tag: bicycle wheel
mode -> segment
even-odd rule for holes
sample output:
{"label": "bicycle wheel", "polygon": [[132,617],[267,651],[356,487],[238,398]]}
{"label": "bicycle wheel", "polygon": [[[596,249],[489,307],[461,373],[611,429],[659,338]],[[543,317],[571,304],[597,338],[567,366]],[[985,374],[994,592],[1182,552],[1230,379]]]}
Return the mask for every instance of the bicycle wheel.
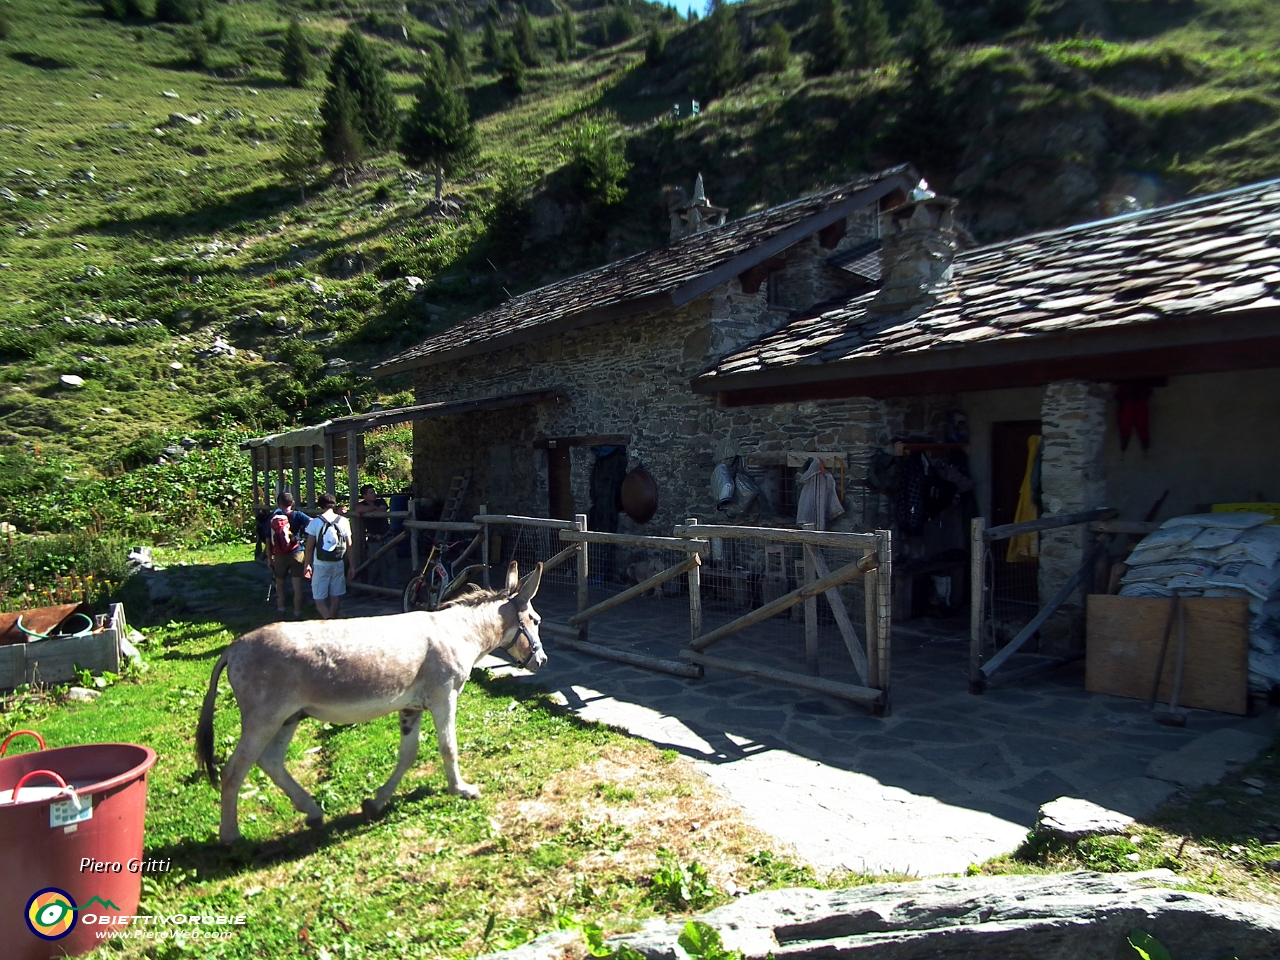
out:
{"label": "bicycle wheel", "polygon": [[406,587],[403,596],[403,609],[405,613],[417,610],[429,610],[433,608],[428,602],[428,592],[425,577],[419,576],[412,579]]}

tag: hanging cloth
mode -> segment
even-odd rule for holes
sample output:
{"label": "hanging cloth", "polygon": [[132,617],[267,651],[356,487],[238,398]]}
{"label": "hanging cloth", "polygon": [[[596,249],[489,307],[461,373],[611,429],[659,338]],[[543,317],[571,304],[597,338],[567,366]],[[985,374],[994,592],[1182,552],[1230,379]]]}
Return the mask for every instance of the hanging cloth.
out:
{"label": "hanging cloth", "polygon": [[[1027,438],[1028,457],[1023,480],[1021,485],[1014,519],[1015,523],[1028,522],[1039,518],[1037,479],[1039,454],[1042,437],[1038,435],[1033,435]],[[1006,563],[1038,562],[1039,554],[1039,534],[1035,532],[1010,537],[1006,553]]]}
{"label": "hanging cloth", "polygon": [[823,460],[819,457],[812,459],[799,479],[800,489],[797,505],[797,524],[813,523],[818,530],[829,529],[830,522],[843,515],[845,511],[839,497],[834,477],[825,467]]}

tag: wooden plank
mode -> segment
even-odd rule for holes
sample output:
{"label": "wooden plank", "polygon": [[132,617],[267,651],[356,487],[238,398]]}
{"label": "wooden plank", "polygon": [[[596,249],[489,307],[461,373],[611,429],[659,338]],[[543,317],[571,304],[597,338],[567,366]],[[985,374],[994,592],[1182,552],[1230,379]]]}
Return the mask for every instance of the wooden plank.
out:
{"label": "wooden plank", "polygon": [[550,570],[555,568],[577,555],[579,551],[579,547],[576,542],[563,549],[547,560],[543,562],[543,570],[544,574]]}
{"label": "wooden plank", "polygon": [[399,589],[384,587],[368,584],[361,582],[348,580],[346,585],[350,588],[383,596],[393,597],[399,599],[403,597],[404,589]]}
{"label": "wooden plank", "polygon": [[883,693],[881,704],[884,714],[888,713],[891,680],[890,675],[891,659],[892,616],[892,531],[879,529],[876,533],[878,542],[877,553],[877,575],[874,592],[876,598],[877,616],[878,676],[875,684]]}
{"label": "wooden plank", "polygon": [[972,519],[970,534],[970,577],[971,593],[969,671],[970,693],[980,693],[984,678],[981,672],[983,645],[983,635],[985,591],[985,559],[987,547],[984,535],[986,520],[982,516]]}
{"label": "wooden plank", "polygon": [[630,435],[590,435],[586,436],[556,437],[536,438],[531,445],[535,449],[549,449],[563,447],[601,446],[629,446],[632,439]]}
{"label": "wooden plank", "polygon": [[304,462],[306,483],[306,502],[309,509],[314,509],[316,503],[315,478],[314,445],[308,445],[305,449],[305,458]]}
{"label": "wooden plank", "polygon": [[438,530],[452,532],[467,532],[474,533],[481,529],[480,524],[464,521],[423,521],[408,519],[403,522],[405,527],[410,529],[431,530]]}
{"label": "wooden plank", "polygon": [[[1150,695],[1171,599],[1126,597],[1095,594],[1087,596],[1087,633],[1085,687],[1088,691],[1146,700]],[[1188,598],[1179,601],[1187,612],[1186,659],[1179,705],[1242,715],[1248,709],[1248,661],[1249,615],[1248,601],[1242,598]],[[1166,656],[1157,697],[1166,704],[1171,696],[1176,656]]]}
{"label": "wooden plank", "polygon": [[1092,533],[1146,535],[1152,533],[1161,528],[1161,523],[1157,522],[1134,521],[1130,520],[1106,520],[1089,522],[1088,529]]}
{"label": "wooden plank", "polygon": [[855,562],[842,566],[828,576],[807,584],[724,625],[693,640],[690,645],[696,650],[701,650],[745,628],[765,620],[802,601],[864,574],[875,567],[877,557],[872,553]]}
{"label": "wooden plank", "polygon": [[576,521],[504,515],[490,515],[481,513],[473,517],[473,521],[478,524],[514,524],[564,530],[577,530]]}
{"label": "wooden plank", "polygon": [[[701,565],[694,565],[688,573],[690,632],[690,642],[701,634],[703,626],[701,594]],[[690,518],[685,522],[689,526],[696,526],[699,521],[695,518]]]}
{"label": "wooden plank", "polygon": [[[817,598],[815,594],[805,599],[803,605],[803,613],[805,648],[805,661],[806,673],[811,676],[819,676],[819,662],[817,612]],[[818,579],[810,554],[817,549],[810,544],[805,544],[804,585],[809,586]],[[806,523],[805,530],[814,529],[813,525]]]}
{"label": "wooden plank", "polygon": [[373,510],[363,512],[362,516],[366,518],[390,518],[394,519],[407,518],[412,517],[412,512],[408,510],[399,511],[387,510]]}
{"label": "wooden plank", "polygon": [[878,602],[877,598],[878,578],[877,571],[873,569],[866,573],[863,584],[864,596],[864,626],[867,639],[868,673],[868,686],[878,685],[879,669],[879,646],[877,638],[878,618]]}
{"label": "wooden plank", "polygon": [[284,452],[283,448],[275,448],[276,461],[275,470],[276,475],[275,496],[273,499],[278,498],[280,492],[285,489],[284,468]]}
{"label": "wooden plank", "polygon": [[1111,508],[1097,508],[1084,511],[1042,517],[1036,520],[1003,525],[987,528],[983,536],[989,541],[1011,538],[1023,534],[1113,518],[1118,514],[1118,510]]}
{"label": "wooden plank", "polygon": [[982,665],[981,672],[985,677],[989,677],[1023,645],[1062,605],[1083,582],[1088,575],[1095,560],[1107,548],[1106,540],[1095,544],[1079,568],[1030,622],[1025,625],[1015,638],[998,651],[988,662]]}
{"label": "wooden plank", "polygon": [[364,525],[362,519],[356,512],[356,506],[359,500],[358,433],[354,430],[348,430],[346,434],[347,452],[347,467],[349,490],[349,502],[348,519],[352,532],[352,562],[360,565],[364,555]]}
{"label": "wooden plank", "polygon": [[396,546],[407,536],[407,531],[401,531],[382,545],[378,550],[365,560],[350,573],[349,580],[358,576],[377,560]]}
{"label": "wooden plank", "polygon": [[568,623],[573,626],[578,626],[590,619],[616,607],[666,582],[684,574],[695,565],[700,565],[701,559],[699,555],[693,554],[680,563],[668,568],[597,604],[579,612],[569,618]]}
{"label": "wooden plank", "polygon": [[534,391],[466,400],[445,401],[401,407],[370,414],[335,418],[326,428],[326,433],[336,435],[351,431],[366,432],[378,427],[445,416],[502,409],[553,401],[558,402],[567,399],[567,395],[558,387]]}
{"label": "wooden plank", "polygon": [[554,636],[556,645],[597,657],[687,678],[700,679],[703,675],[703,669],[697,665],[650,656],[599,644],[576,640],[577,629],[545,620],[541,622],[540,630]]}
{"label": "wooden plank", "polygon": [[672,532],[677,537],[725,538],[734,539],[755,538],[777,542],[796,543],[844,549],[855,549],[866,546],[873,546],[877,543],[875,534],[831,531],[807,531],[799,529],[710,524],[694,525],[677,525]]}
{"label": "wooden plank", "polygon": [[[823,594],[827,601],[860,680],[865,684],[869,683],[868,663],[866,653],[851,622],[843,599],[838,590],[833,588]],[[819,549],[810,545],[804,545],[807,571],[811,562],[816,576],[828,576],[830,571]]]}
{"label": "wooden plank", "polygon": [[995,676],[984,681],[984,687],[994,688],[1006,685],[1050,671],[1085,658],[1085,651],[1074,651],[1064,656],[1052,658],[1014,670],[1007,670]]}
{"label": "wooden plank", "polygon": [[596,531],[582,531],[561,529],[558,537],[564,541],[577,542],[581,541],[632,547],[694,552],[704,556],[710,552],[710,540],[687,538],[621,534]]}
{"label": "wooden plank", "polygon": [[794,673],[754,662],[707,655],[693,650],[683,649],[678,653],[682,660],[713,668],[783,683],[868,705],[877,705],[883,703],[883,693],[879,690]]}
{"label": "wooden plank", "polygon": [[296,446],[291,449],[291,464],[292,490],[295,500],[298,504],[302,504],[301,471],[301,447]]}
{"label": "wooden plank", "polygon": [[[585,540],[578,543],[576,595],[577,614],[581,614],[590,606],[589,599],[589,544]],[[583,533],[587,530],[587,514],[576,514],[573,523],[576,530]],[[580,622],[578,637],[580,641],[586,642],[588,638],[588,624],[586,620]]]}
{"label": "wooden plank", "polygon": [[336,498],[335,460],[333,436],[326,434],[323,441],[323,451],[325,482],[325,491]]}

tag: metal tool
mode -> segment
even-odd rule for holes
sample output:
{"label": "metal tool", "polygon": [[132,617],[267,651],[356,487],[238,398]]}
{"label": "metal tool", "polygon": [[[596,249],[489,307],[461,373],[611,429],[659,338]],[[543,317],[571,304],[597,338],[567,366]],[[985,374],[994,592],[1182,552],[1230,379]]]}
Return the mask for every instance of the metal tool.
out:
{"label": "metal tool", "polygon": [[1153,711],[1156,705],[1160,683],[1173,625],[1179,606],[1179,594],[1175,591],[1171,598],[1171,604],[1165,626],[1162,641],[1151,692],[1149,699],[1149,706]]}
{"label": "metal tool", "polygon": [[1168,726],[1185,727],[1187,722],[1186,714],[1178,709],[1178,701],[1180,696],[1186,656],[1186,629],[1187,611],[1184,604],[1178,604],[1179,637],[1177,658],[1172,692],[1168,710],[1156,711],[1155,718],[1157,722]]}

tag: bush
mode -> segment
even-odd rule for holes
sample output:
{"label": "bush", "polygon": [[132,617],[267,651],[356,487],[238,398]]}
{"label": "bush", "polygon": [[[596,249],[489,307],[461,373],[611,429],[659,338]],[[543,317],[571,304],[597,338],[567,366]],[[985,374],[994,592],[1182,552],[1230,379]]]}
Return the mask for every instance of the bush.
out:
{"label": "bush", "polygon": [[570,180],[577,199],[591,206],[612,206],[626,197],[627,189],[622,185],[632,165],[625,159],[625,144],[616,118],[609,113],[581,120],[565,139],[564,146],[570,158],[569,168]]}
{"label": "bush", "polygon": [[601,41],[603,46],[610,46],[618,44],[630,39],[638,33],[640,26],[637,18],[630,8],[623,6],[609,6],[601,17],[600,24]]}
{"label": "bush", "polygon": [[126,560],[129,546],[119,534],[106,534],[100,529],[87,529],[57,536],[5,538],[0,543],[0,610],[20,610],[32,607],[74,602],[93,603],[103,598],[128,577]]}
{"label": "bush", "polygon": [[189,63],[194,69],[206,69],[209,62],[208,58],[209,52],[208,41],[203,30],[197,27],[191,27],[183,36],[182,41],[187,53]]}
{"label": "bush", "polygon": [[773,73],[785,72],[790,60],[791,39],[788,32],[780,23],[774,22],[766,33],[766,40],[764,60],[766,70]]}
{"label": "bush", "polygon": [[663,849],[659,854],[660,868],[651,876],[650,897],[657,904],[668,905],[678,910],[698,909],[710,902],[718,891],[710,882],[706,869],[698,861],[683,866],[672,852]]}

